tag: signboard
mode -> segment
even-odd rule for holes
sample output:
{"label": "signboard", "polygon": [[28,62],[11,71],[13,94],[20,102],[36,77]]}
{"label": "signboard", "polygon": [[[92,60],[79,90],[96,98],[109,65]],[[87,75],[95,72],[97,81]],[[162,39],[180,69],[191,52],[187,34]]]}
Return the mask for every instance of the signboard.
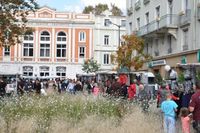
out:
{"label": "signboard", "polygon": [[166,61],[164,60],[155,60],[157,61],[153,61],[148,64],[151,66],[151,67],[163,65],[166,65]]}

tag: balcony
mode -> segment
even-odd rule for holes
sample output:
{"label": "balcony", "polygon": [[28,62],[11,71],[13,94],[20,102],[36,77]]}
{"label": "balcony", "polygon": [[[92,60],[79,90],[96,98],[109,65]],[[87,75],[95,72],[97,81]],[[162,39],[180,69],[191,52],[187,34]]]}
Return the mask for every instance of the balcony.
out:
{"label": "balcony", "polygon": [[191,11],[192,10],[188,9],[185,11],[180,13],[179,15],[180,15],[179,19],[180,23],[179,21],[180,25],[181,26],[185,25],[190,24],[191,20]]}
{"label": "balcony", "polygon": [[[171,30],[179,28],[178,27],[178,16],[173,14],[168,14],[163,16],[159,18],[158,18],[155,20],[144,26],[140,28],[139,29],[136,33],[138,36],[142,36],[146,35],[150,33],[161,33],[172,32],[168,30],[173,29]],[[174,34],[173,32],[172,34]]]}
{"label": "balcony", "polygon": [[141,0],[138,0],[135,4],[135,10],[138,10],[141,6]]}
{"label": "balcony", "polygon": [[127,9],[127,15],[130,16],[133,14],[133,7],[131,7]]}
{"label": "balcony", "polygon": [[150,0],[143,0],[143,4],[146,4],[150,2]]}

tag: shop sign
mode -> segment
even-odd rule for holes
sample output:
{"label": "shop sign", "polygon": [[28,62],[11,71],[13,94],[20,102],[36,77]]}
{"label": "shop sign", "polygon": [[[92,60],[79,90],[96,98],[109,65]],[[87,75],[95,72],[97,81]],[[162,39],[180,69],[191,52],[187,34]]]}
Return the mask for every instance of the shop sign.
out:
{"label": "shop sign", "polygon": [[155,66],[166,65],[166,61],[164,60],[155,60],[157,61],[153,61],[149,63],[149,66],[154,67]]}

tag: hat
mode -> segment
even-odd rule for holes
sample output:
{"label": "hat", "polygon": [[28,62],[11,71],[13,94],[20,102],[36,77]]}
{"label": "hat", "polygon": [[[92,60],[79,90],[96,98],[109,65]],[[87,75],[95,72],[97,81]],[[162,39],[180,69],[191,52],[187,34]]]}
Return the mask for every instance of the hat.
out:
{"label": "hat", "polygon": [[165,70],[168,72],[171,68],[169,65],[165,65]]}

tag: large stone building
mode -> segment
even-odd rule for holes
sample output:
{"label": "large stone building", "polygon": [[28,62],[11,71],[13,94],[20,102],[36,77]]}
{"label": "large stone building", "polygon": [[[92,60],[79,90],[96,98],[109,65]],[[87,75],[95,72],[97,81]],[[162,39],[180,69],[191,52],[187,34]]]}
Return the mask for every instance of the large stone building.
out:
{"label": "large stone building", "polygon": [[[125,22],[125,17],[115,17],[110,14],[108,15],[104,15],[96,16],[92,14],[84,14],[64,12],[59,12],[54,9],[47,7],[42,7],[34,13],[30,14],[29,13],[27,26],[33,28],[33,34],[22,37],[22,43],[10,47],[0,48],[0,75],[22,75],[25,77],[35,78],[36,77],[48,77],[48,78],[60,76],[70,78],[75,78],[77,74],[83,74],[82,65],[85,60],[93,58],[98,61],[101,66],[100,70],[112,70],[112,65],[110,59],[110,54],[116,51],[118,44],[118,39],[119,37],[118,32],[118,28],[105,22],[105,21],[110,20],[114,23],[120,24]],[[121,33],[125,33],[125,28],[123,27],[120,29]]]}
{"label": "large stone building", "polygon": [[23,43],[12,46],[9,48],[0,48],[0,75],[13,75],[17,74],[30,77],[53,77],[60,76],[72,78],[75,78],[76,73],[82,73],[81,67],[82,69],[83,60],[91,58],[93,53],[93,32],[94,22],[92,14],[82,14],[63,12],[59,12],[55,10],[48,7],[43,7],[36,12],[28,15],[28,22],[27,26],[32,27],[34,31],[32,35],[23,36],[22,41]]}
{"label": "large stone building", "polygon": [[164,76],[164,66],[167,64],[174,68],[178,68],[180,66],[184,64],[192,64],[197,65],[200,61],[199,55],[200,55],[199,48],[200,50],[200,1],[198,0],[127,0],[127,31],[129,34],[134,33],[138,36],[141,37],[145,40],[145,52],[153,56],[153,61],[143,67],[143,70],[147,70],[150,68],[155,72],[159,72]]}

